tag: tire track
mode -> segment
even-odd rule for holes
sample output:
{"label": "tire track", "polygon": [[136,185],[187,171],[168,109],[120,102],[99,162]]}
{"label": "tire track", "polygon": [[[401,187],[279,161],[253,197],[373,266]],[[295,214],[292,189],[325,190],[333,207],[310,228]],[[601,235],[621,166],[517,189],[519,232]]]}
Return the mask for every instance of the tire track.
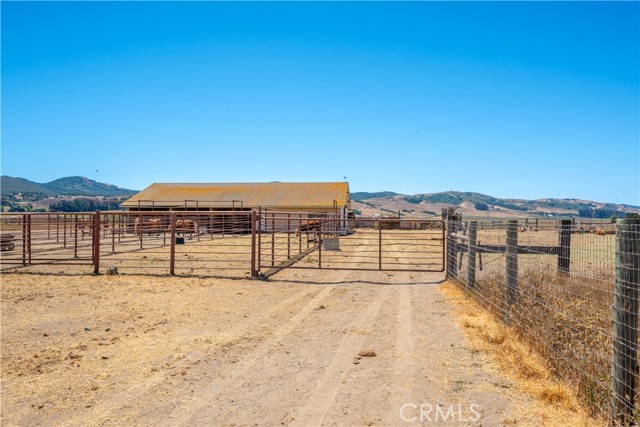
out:
{"label": "tire track", "polygon": [[[117,394],[110,399],[93,406],[90,410],[86,410],[76,414],[73,418],[63,421],[63,425],[74,425],[81,426],[103,424],[106,418],[112,418],[114,413],[138,400],[145,398],[148,392],[167,380],[166,375],[156,375],[145,382],[131,387],[124,391]],[[192,335],[180,345],[188,347],[188,343],[204,336],[212,338],[214,346],[222,346],[232,343],[250,332],[267,319],[298,301],[307,297],[317,289],[310,287],[292,295],[259,316],[254,317],[249,321],[214,336],[207,334]],[[190,353],[190,357],[205,357],[200,350]],[[61,423],[59,419],[45,420],[45,424],[56,424]]]}
{"label": "tire track", "polygon": [[[292,425],[321,425],[327,413],[334,401],[344,379],[353,365],[352,359],[365,341],[365,336],[354,334],[346,334],[342,340],[334,356],[305,405],[297,411],[296,421]],[[383,287],[357,320],[351,323],[349,329],[363,329],[370,325],[376,316],[390,292],[389,288]]]}
{"label": "tire track", "polygon": [[244,380],[243,375],[248,371],[253,368],[256,363],[266,356],[269,350],[280,343],[285,337],[293,332],[298,326],[331,292],[337,286],[333,285],[324,288],[285,324],[274,332],[274,337],[263,342],[252,354],[252,358],[245,358],[235,365],[233,371],[229,377],[216,379],[203,388],[190,396],[189,400],[179,407],[153,423],[159,426],[172,426],[185,425],[190,426],[196,424],[192,420],[208,405],[218,397],[228,388],[240,388]]}
{"label": "tire track", "polygon": [[395,374],[394,376],[392,396],[388,413],[387,425],[397,425],[401,420],[399,411],[402,405],[406,403],[413,403],[417,401],[417,394],[415,386],[415,382],[418,371],[418,367],[416,361],[414,331],[412,321],[413,316],[411,296],[412,287],[404,286],[400,288],[398,305],[397,328],[397,334],[395,348],[395,354],[393,368]]}

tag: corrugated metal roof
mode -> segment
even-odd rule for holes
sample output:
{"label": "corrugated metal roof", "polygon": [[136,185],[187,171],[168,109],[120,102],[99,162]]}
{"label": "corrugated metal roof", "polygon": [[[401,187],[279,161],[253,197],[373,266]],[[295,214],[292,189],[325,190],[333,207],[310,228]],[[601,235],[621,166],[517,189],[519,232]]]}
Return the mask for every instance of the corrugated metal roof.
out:
{"label": "corrugated metal roof", "polygon": [[151,206],[151,201],[156,207],[179,207],[185,205],[185,200],[189,201],[189,206],[195,206],[196,201],[207,207],[226,207],[231,206],[233,200],[241,201],[244,207],[285,208],[298,208],[317,209],[332,208],[335,200],[340,208],[346,205],[350,208],[349,185],[345,182],[310,182],[288,183],[276,182],[274,183],[154,183],[126,201],[121,205],[125,207]]}

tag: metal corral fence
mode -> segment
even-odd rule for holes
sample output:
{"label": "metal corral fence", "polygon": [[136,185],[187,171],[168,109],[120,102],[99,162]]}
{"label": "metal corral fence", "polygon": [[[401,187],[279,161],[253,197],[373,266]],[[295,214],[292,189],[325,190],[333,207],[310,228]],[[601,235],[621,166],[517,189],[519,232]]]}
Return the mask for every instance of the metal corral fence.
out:
{"label": "metal corral fence", "polygon": [[440,220],[369,220],[366,227],[354,232],[356,225],[354,220],[341,219],[335,214],[259,210],[250,211],[157,211],[70,213],[33,213],[0,215],[3,249],[0,253],[0,268],[5,269],[27,267],[29,272],[56,273],[87,273],[86,265],[92,265],[95,273],[112,266],[122,273],[252,277],[267,276],[285,268],[310,268],[356,270],[419,271],[444,271],[444,222]]}
{"label": "metal corral fence", "polygon": [[455,279],[473,297],[514,329],[544,357],[557,375],[574,384],[580,396],[597,416],[609,416],[612,425],[638,425],[640,404],[636,389],[638,382],[638,292],[640,280],[640,219],[618,220],[617,224],[601,224],[595,227],[566,220],[534,223],[515,220],[463,221],[455,214],[447,218],[447,276]]}
{"label": "metal corral fence", "polygon": [[256,212],[247,211],[180,212],[118,212],[1,214],[0,221],[2,240],[2,251],[0,255],[0,266],[3,270],[28,266],[30,272],[87,272],[86,268],[74,267],[91,265],[97,274],[102,266],[115,266],[120,271],[141,274],[155,274],[242,275],[254,273],[255,257],[253,239],[255,240]]}

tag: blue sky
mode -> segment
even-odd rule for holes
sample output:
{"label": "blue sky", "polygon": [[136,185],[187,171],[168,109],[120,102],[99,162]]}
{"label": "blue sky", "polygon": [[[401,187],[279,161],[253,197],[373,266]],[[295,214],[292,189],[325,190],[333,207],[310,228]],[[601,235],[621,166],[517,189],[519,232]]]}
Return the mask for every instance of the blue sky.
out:
{"label": "blue sky", "polygon": [[2,146],[1,173],[44,182],[63,176],[79,175],[139,190],[154,182],[340,181],[347,175],[352,190],[421,193],[449,190],[476,191],[500,197],[572,197],[640,205],[640,3],[547,2],[447,3],[294,3],[2,2]]}

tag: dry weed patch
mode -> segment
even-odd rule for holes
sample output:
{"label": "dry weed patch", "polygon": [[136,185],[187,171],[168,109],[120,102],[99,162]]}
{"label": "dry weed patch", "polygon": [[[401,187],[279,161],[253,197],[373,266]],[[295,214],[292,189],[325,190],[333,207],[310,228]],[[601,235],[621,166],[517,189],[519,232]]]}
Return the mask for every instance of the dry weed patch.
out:
{"label": "dry weed patch", "polygon": [[500,370],[506,374],[518,388],[534,398],[529,409],[544,421],[544,426],[564,426],[569,424],[575,426],[606,426],[605,420],[590,418],[586,409],[581,405],[575,392],[555,378],[540,356],[535,353],[529,345],[524,342],[513,328],[508,328],[498,321],[487,311],[474,301],[465,297],[464,293],[453,283],[445,282],[441,287],[442,291],[454,302],[459,323],[469,338],[473,349],[487,353],[497,364]]}

